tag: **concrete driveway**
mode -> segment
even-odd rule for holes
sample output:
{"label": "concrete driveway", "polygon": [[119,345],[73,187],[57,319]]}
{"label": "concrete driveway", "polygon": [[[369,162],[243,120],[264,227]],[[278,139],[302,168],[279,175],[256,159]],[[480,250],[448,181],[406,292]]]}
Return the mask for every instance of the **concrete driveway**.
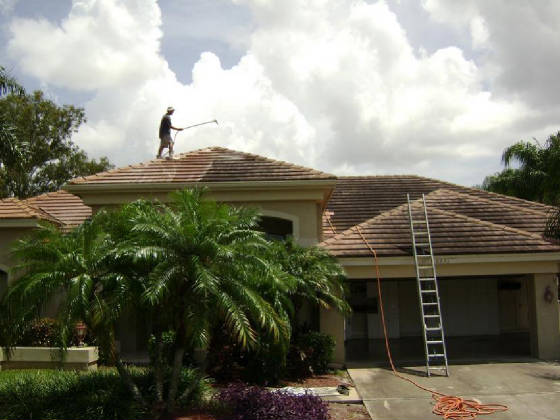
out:
{"label": "concrete driveway", "polygon": [[[402,374],[427,387],[446,394],[476,400],[482,403],[495,403],[507,405],[510,410],[478,417],[482,420],[515,419],[560,419],[560,364],[534,361],[523,363],[499,363],[450,365],[450,377],[423,377],[425,370],[420,366],[413,366],[399,369]],[[422,419],[439,418],[431,412],[433,404],[430,394],[397,377],[389,369],[377,368],[353,368],[348,371],[355,384],[356,388],[373,420],[384,419]]]}

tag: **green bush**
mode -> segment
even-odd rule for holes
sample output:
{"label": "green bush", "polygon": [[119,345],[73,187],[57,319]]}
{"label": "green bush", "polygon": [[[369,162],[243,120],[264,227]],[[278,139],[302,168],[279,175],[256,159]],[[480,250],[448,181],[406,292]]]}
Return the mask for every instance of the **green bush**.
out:
{"label": "green bush", "polygon": [[329,335],[315,331],[309,331],[298,334],[293,340],[288,355],[288,364],[291,376],[305,376],[311,374],[322,374],[328,372],[328,365],[332,362],[335,348],[335,341],[333,337]]}
{"label": "green bush", "polygon": [[[133,419],[146,418],[149,414],[149,407],[140,407],[134,400],[115,369],[103,369],[98,371],[84,372],[49,370],[21,371],[0,371],[0,419]],[[208,389],[208,382],[200,378],[198,372],[185,369],[182,373],[179,390],[180,394],[189,385],[193,389],[187,401],[180,401],[179,406],[187,408],[197,404]],[[131,376],[151,405],[155,399],[152,373],[147,369],[134,368],[130,370]]]}
{"label": "green bush", "polygon": [[238,380],[251,384],[266,385],[275,385],[282,379],[289,377],[295,379],[300,379],[316,374],[326,373],[334,355],[335,341],[330,335],[314,331],[299,332],[293,337],[287,355],[278,344],[274,343],[272,339],[261,338],[258,349],[250,351],[242,350],[239,345],[222,335],[214,335],[207,356],[209,373],[220,382],[227,382]]}
{"label": "green bush", "polygon": [[17,345],[26,346],[51,347],[56,347],[60,345],[59,328],[56,320],[49,318],[40,318],[30,323],[23,333]]}

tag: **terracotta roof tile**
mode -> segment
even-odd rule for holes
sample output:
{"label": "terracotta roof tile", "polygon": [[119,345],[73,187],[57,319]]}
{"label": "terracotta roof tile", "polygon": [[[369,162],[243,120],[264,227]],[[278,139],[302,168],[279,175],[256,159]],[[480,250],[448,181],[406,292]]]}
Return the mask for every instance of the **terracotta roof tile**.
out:
{"label": "terracotta roof tile", "polygon": [[0,200],[0,219],[29,219],[38,218],[37,212],[25,205],[23,201],[16,198],[9,198]]}
{"label": "terracotta roof tile", "polygon": [[220,147],[210,147],[178,155],[174,160],[158,159],[105,172],[72,180],[68,184],[165,183],[253,181],[278,181],[336,179],[334,175],[285,162],[271,159],[256,155],[232,150]]}
{"label": "terracotta roof tile", "polygon": [[46,213],[53,218],[66,227],[73,227],[79,225],[85,220],[90,217],[92,213],[91,208],[85,205],[80,198],[65,191],[58,191],[44,194],[24,200],[28,205],[39,209]]}
{"label": "terracotta roof tile", "polygon": [[46,220],[60,225],[64,228],[71,228],[78,225],[91,216],[91,209],[82,202],[80,198],[64,191],[57,191],[22,200],[15,198],[4,199],[0,201],[0,219],[27,219]]}
{"label": "terracotta roof tile", "polygon": [[[482,220],[434,207],[428,203],[428,216],[433,247],[435,255],[511,253],[538,252],[559,252],[560,248],[545,240],[538,234],[511,227]],[[380,256],[412,256],[412,249],[408,215],[408,206],[403,204],[360,224],[359,227],[367,240]],[[355,226],[326,240],[321,244],[335,257],[355,257],[370,256],[370,252]],[[414,201],[413,212],[419,212],[421,208],[419,201]],[[433,200],[440,199],[446,192],[440,191],[434,194]]]}

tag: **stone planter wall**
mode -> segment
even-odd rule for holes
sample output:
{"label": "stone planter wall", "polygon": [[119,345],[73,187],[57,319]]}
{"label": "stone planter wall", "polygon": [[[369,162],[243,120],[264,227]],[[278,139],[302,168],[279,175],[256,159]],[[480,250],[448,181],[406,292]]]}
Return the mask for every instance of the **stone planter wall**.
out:
{"label": "stone planter wall", "polygon": [[97,370],[98,348],[91,346],[86,347],[70,347],[63,353],[59,348],[49,347],[14,347],[9,358],[4,349],[0,348],[0,370],[9,369],[55,369],[78,370]]}

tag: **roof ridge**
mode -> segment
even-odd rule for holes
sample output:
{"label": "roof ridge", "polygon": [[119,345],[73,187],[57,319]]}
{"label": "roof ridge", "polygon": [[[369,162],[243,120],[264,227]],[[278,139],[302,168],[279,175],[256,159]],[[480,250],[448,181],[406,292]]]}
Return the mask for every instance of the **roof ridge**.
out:
{"label": "roof ridge", "polygon": [[547,216],[547,212],[542,211],[530,208],[527,208],[508,203],[499,202],[483,197],[476,195],[472,195],[468,194],[458,191],[452,190],[445,188],[440,188],[427,194],[426,196],[443,191],[453,194],[457,196],[467,197],[473,200],[479,200],[488,203],[496,204],[517,210],[521,210],[522,211],[539,215]]}
{"label": "roof ridge", "polygon": [[430,211],[433,211],[441,213],[455,215],[453,216],[461,218],[474,222],[472,223],[482,224],[494,227],[506,231],[514,232],[522,235],[532,237],[543,241],[549,243],[548,241],[541,236],[521,229],[511,227],[506,225],[496,224],[491,222],[478,219],[451,211],[447,210],[443,210],[435,207],[430,207]]}
{"label": "roof ridge", "polygon": [[489,195],[499,197],[530,204],[535,205],[549,209],[549,210],[554,207],[538,202],[524,199],[516,197],[484,190],[477,188],[464,186],[447,181],[439,180],[433,178],[425,177],[420,177],[427,179],[431,181],[435,181],[456,187],[462,188],[470,191],[477,192],[482,192]]}

